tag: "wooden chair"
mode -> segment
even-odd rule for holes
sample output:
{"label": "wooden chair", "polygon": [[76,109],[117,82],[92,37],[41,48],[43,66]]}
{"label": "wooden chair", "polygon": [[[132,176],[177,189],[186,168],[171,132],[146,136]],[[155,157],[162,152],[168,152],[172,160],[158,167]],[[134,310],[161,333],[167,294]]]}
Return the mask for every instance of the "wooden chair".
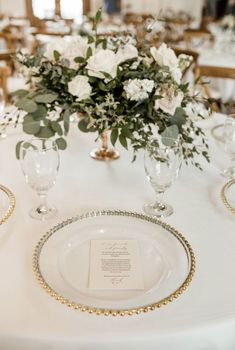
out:
{"label": "wooden chair", "polygon": [[14,74],[14,59],[15,51],[14,50],[10,51],[0,52],[0,60],[3,64],[0,68],[0,87],[2,90],[4,99],[6,103],[10,102],[11,98],[11,93],[18,89],[26,87],[25,86],[25,81],[23,78],[19,77]]}
{"label": "wooden chair", "polygon": [[[196,76],[197,78],[204,77],[215,78],[230,79],[234,79],[235,81],[235,68],[224,67],[214,66],[209,66],[197,65],[196,70]],[[208,98],[212,98],[212,94],[210,89],[208,85],[204,83],[203,88],[205,94]],[[219,111],[219,105],[218,101],[217,101],[213,103],[212,107],[215,111]]]}
{"label": "wooden chair", "polygon": [[11,71],[9,67],[5,66],[6,67],[0,67],[0,87],[2,88],[3,96],[5,102],[8,103],[10,98],[8,90],[8,86],[7,84],[8,78],[11,74]]}
{"label": "wooden chair", "polygon": [[175,53],[177,57],[182,54],[193,57],[192,58],[192,59],[189,66],[184,70],[183,75],[184,76],[185,76],[187,72],[191,69],[193,73],[194,77],[196,74],[196,69],[198,65],[198,60],[199,54],[196,52],[192,50],[177,48],[179,47],[173,47],[173,46],[171,47]]}
{"label": "wooden chair", "polygon": [[199,29],[188,29],[186,30],[185,30],[183,35],[183,39],[186,45],[186,48],[189,49],[191,48],[193,39],[213,41],[214,39],[214,38],[211,32],[207,30]]}

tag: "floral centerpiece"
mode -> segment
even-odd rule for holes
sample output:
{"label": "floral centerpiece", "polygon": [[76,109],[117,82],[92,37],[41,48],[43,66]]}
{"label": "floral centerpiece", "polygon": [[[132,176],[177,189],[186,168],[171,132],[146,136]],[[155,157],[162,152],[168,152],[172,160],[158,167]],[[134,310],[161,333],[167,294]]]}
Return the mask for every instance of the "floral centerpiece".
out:
{"label": "floral centerpiece", "polygon": [[[71,37],[70,40],[60,39],[50,42],[44,50],[39,50],[34,56],[18,53],[17,57],[29,75],[30,89],[16,92],[16,106],[26,112],[23,122],[23,129],[25,133],[39,137],[48,138],[53,137],[59,149],[66,149],[66,137],[69,130],[70,116],[74,113],[79,112],[81,117],[78,122],[79,129],[85,132],[93,131],[101,135],[106,131],[110,131],[110,139],[114,146],[117,140],[127,149],[130,144],[134,151],[134,157],[139,149],[145,148],[150,138],[157,134],[161,136],[162,142],[168,142],[169,138],[177,139],[180,134],[185,162],[192,161],[196,166],[201,167],[194,156],[201,154],[208,160],[207,147],[203,132],[196,124],[195,117],[199,115],[197,102],[195,97],[191,96],[188,84],[182,83],[182,73],[188,63],[188,57],[176,57],[174,51],[163,44],[158,48],[152,47],[136,48],[133,44],[120,42],[112,46],[107,38],[101,38],[96,35],[97,26],[101,13],[99,9],[94,20],[94,36],[82,37]],[[17,149],[17,154],[20,146],[18,142]]]}

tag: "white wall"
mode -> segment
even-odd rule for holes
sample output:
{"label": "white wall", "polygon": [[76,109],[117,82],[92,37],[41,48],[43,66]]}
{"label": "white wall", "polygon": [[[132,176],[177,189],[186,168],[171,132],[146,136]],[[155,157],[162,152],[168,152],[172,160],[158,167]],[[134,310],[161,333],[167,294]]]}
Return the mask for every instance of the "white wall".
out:
{"label": "white wall", "polygon": [[8,15],[19,16],[26,16],[26,13],[25,0],[0,0],[0,12]]}

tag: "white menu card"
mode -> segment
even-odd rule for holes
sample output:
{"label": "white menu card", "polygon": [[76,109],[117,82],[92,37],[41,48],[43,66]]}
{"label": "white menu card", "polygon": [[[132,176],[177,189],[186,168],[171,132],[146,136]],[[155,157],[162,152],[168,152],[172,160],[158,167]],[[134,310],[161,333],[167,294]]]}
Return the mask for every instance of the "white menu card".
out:
{"label": "white menu card", "polygon": [[89,286],[90,289],[126,289],[133,290],[144,289],[143,275],[138,242],[137,240],[91,240],[90,245],[90,263]]}

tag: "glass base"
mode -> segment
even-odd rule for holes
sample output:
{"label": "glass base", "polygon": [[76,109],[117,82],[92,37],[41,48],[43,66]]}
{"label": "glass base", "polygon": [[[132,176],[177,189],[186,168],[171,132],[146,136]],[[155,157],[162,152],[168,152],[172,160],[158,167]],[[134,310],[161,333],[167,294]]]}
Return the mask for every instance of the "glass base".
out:
{"label": "glass base", "polygon": [[172,213],[173,215],[173,208],[171,205],[164,203],[154,203],[150,204],[145,204],[143,207],[144,212],[148,215],[152,216],[161,217],[163,218],[171,215]]}
{"label": "glass base", "polygon": [[93,159],[105,161],[114,160],[118,159],[120,156],[119,152],[117,150],[113,149],[99,148],[101,149],[95,149],[90,152],[90,155]]}
{"label": "glass base", "polygon": [[223,176],[228,179],[234,179],[235,177],[235,167],[231,167],[229,168],[228,168],[222,171],[221,174]]}
{"label": "glass base", "polygon": [[29,212],[30,217],[34,219],[40,220],[42,221],[47,220],[52,218],[57,214],[58,210],[54,207],[49,207],[45,209],[46,208],[38,207],[33,207]]}

